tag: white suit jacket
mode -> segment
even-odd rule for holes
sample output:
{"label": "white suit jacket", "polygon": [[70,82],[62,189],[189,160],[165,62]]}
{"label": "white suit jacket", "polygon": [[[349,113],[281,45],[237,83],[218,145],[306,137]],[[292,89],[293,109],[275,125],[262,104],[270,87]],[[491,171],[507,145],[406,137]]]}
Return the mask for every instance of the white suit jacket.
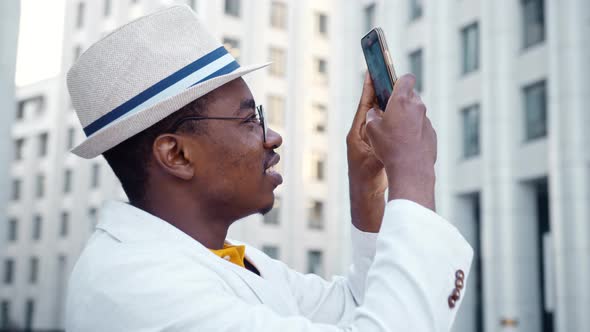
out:
{"label": "white suit jacket", "polygon": [[334,332],[338,331],[365,332],[396,332],[449,331],[461,300],[451,309],[447,301],[455,286],[457,269],[464,271],[466,281],[472,258],[472,249],[453,226],[435,213],[411,201],[395,200],[387,204],[380,233],[366,233],[352,227],[352,263],[346,276],[333,278],[327,281],[315,275],[298,273],[246,243],[246,257],[260,271],[261,276],[218,257],[198,242],[163,220],[125,203],[109,202],[104,205],[96,231],[89,240],[74,268],[69,283],[66,310],[66,330],[87,332],[146,331],[183,331]]}

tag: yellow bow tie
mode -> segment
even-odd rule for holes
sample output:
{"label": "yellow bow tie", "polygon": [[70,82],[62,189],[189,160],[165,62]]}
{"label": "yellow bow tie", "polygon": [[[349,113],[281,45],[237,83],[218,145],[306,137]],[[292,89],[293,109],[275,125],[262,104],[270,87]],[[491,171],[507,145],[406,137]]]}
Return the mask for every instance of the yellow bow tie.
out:
{"label": "yellow bow tie", "polygon": [[237,265],[245,268],[244,262],[245,252],[245,245],[232,245],[225,243],[223,249],[214,250],[210,249],[214,254]]}

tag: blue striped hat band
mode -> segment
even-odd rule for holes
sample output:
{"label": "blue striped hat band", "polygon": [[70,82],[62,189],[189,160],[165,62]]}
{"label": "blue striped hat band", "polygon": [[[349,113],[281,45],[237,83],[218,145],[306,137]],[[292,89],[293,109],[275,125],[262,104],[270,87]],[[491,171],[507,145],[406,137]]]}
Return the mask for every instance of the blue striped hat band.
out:
{"label": "blue striped hat band", "polygon": [[141,111],[150,107],[195,85],[219,76],[227,74],[239,68],[239,65],[223,46],[221,46],[153,85],[108,113],[102,116],[85,127],[84,131],[87,137],[104,128],[116,121],[124,117]]}

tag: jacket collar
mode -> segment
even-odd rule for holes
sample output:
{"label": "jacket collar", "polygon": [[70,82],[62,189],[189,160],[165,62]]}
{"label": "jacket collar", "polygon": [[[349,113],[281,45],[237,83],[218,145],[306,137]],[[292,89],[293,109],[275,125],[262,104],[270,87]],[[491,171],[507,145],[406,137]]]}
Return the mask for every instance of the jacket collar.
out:
{"label": "jacket collar", "polygon": [[96,228],[105,231],[120,241],[125,243],[150,241],[159,242],[167,242],[190,246],[197,249],[209,251],[206,247],[186,234],[176,227],[160,218],[127,203],[116,201],[108,201],[103,204]]}
{"label": "jacket collar", "polygon": [[[177,247],[182,250],[198,255],[209,262],[232,272],[241,278],[256,295],[261,303],[269,304],[278,311],[289,310],[284,307],[285,303],[278,299],[275,291],[269,282],[248,270],[220,258],[200,243],[169,223],[145,211],[123,202],[115,201],[108,201],[103,204],[96,228],[106,232],[123,243],[146,242],[152,245],[158,243]],[[259,253],[246,244],[239,241],[229,240],[229,244],[242,244],[246,246],[245,255],[258,269],[263,277],[265,272],[264,265]]]}

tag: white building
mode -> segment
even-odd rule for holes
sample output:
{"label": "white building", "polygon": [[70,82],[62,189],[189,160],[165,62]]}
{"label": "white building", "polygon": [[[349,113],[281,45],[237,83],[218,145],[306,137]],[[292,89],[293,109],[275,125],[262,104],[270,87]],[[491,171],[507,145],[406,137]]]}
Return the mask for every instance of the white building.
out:
{"label": "white building", "polygon": [[[8,0],[0,2],[0,98],[0,188],[9,188],[11,180],[8,176],[11,159],[12,143],[11,126],[14,119],[15,99],[15,80],[17,45],[17,41],[19,26],[20,0]],[[5,262],[3,249],[6,243],[7,231],[6,227],[0,227],[0,257],[3,272],[7,265],[14,264]],[[5,296],[0,299],[0,320],[5,321],[8,317],[8,313],[11,309],[11,303]],[[5,211],[8,205],[9,197],[9,190],[0,190],[0,211]],[[8,224],[8,219],[6,213],[0,213],[0,225],[4,226]]]}
{"label": "white building", "polygon": [[[232,0],[200,1],[135,0],[123,1],[100,0],[68,0],[66,6],[62,69],[61,76],[21,88],[17,93],[19,103],[11,133],[14,150],[3,164],[10,165],[9,196],[6,219],[6,243],[1,271],[0,298],[7,307],[3,322],[10,320],[18,326],[39,329],[64,329],[63,305],[67,278],[94,225],[102,201],[109,199],[125,199],[124,192],[104,159],[84,160],[67,151],[83,140],[83,132],[69,101],[64,75],[75,59],[94,42],[120,25],[166,5],[180,3],[189,4],[242,64],[258,63],[270,60],[275,62],[269,69],[245,77],[258,103],[264,104],[272,127],[283,135],[281,170],[286,183],[277,189],[278,207],[265,217],[252,216],[236,223],[230,230],[230,237],[252,243],[298,270],[316,272],[328,276],[340,270],[340,261],[326,259],[339,256],[339,233],[343,224],[337,199],[339,175],[327,170],[335,167],[344,150],[328,151],[338,118],[328,116],[333,84],[332,74],[334,65],[328,61],[332,41],[337,36],[333,26],[331,2],[272,0],[248,1]],[[342,148],[345,138],[341,136],[338,143]]]}
{"label": "white building", "polygon": [[359,45],[361,36],[375,24],[384,28],[397,73],[414,72],[418,78],[421,94],[438,134],[437,191],[437,211],[457,225],[475,248],[476,255],[467,294],[455,325],[454,331],[554,331],[565,332],[590,330],[590,139],[589,85],[584,82],[590,74],[590,2],[583,0],[553,1],[533,0],[467,1],[445,0],[358,0],[344,3],[339,21],[341,38],[337,50],[352,50],[338,53],[349,56],[342,62],[354,70],[341,74],[350,99],[342,99],[341,109],[353,112],[348,106],[358,97],[365,67]]}

